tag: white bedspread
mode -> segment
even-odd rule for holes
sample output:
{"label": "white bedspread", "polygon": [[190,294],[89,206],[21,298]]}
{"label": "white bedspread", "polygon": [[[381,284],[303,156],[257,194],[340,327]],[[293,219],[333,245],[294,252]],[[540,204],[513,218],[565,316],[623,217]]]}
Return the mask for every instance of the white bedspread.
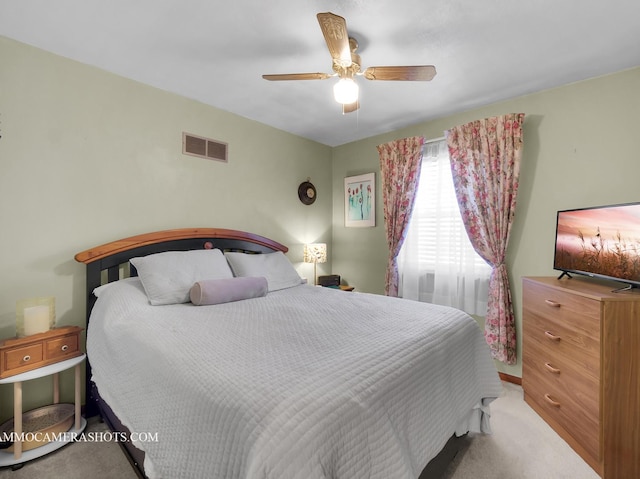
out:
{"label": "white bedspread", "polygon": [[146,454],[145,467],[150,476],[167,478],[252,479],[416,479],[429,460],[436,455],[453,433],[464,434],[487,408],[476,408],[484,398],[486,404],[501,393],[501,385],[482,334],[474,320],[458,310],[407,300],[303,285],[271,293],[265,297],[212,306],[175,305],[150,306],[138,280],[124,280],[100,290],[88,330],[87,350],[99,392],[126,426],[135,433],[152,433],[159,440],[136,443]]}

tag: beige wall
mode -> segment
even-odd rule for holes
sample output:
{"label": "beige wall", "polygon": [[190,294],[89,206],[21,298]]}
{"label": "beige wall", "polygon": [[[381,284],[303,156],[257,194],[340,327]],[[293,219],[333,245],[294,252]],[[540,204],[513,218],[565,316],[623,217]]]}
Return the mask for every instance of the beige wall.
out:
{"label": "beige wall", "polygon": [[[270,237],[290,247],[289,257],[303,276],[312,277],[313,267],[302,263],[302,243],[314,241],[331,242],[332,186],[330,148],[214,108],[83,65],[7,39],[0,36],[0,296],[0,339],[15,336],[15,300],[39,296],[55,296],[58,324],[85,325],[84,266],[73,261],[75,253],[118,238],[151,231],[184,227],[218,227],[246,230]],[[183,130],[229,143],[229,164],[181,155],[181,137]],[[25,407],[50,400],[46,379],[25,384]],[[318,189],[318,200],[309,207],[298,201],[297,186],[309,176]],[[0,405],[11,399],[11,387],[0,387]],[[65,376],[63,399],[70,400],[69,379]],[[318,272],[330,272],[330,264],[319,265]],[[7,409],[2,405],[0,415],[7,416]]]}
{"label": "beige wall", "polygon": [[[524,126],[524,148],[518,202],[508,255],[508,267],[511,279],[516,313],[519,349],[521,345],[521,277],[533,275],[557,275],[552,268],[556,210],[560,209],[640,201],[640,160],[636,143],[640,126],[640,67],[631,70],[517,98],[339,147],[333,149],[333,271],[339,273],[359,290],[380,293],[384,291],[384,276],[388,251],[384,236],[381,195],[377,199],[377,224],[375,228],[363,229],[344,228],[343,214],[342,183],[345,176],[375,171],[379,188],[379,161],[375,146],[398,138],[421,135],[429,139],[442,137],[445,130],[468,121],[511,112],[522,112],[526,114]],[[499,370],[521,377],[520,357],[516,366],[507,366],[497,363]]]}

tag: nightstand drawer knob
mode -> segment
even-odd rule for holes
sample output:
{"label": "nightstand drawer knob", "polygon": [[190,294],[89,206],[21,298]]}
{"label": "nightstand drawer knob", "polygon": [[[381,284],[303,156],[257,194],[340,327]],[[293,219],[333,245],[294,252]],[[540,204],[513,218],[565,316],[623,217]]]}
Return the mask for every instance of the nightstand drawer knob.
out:
{"label": "nightstand drawer knob", "polygon": [[560,308],[561,306],[561,304],[555,301],[546,299],[548,300],[545,300],[545,303],[550,306],[556,308]]}
{"label": "nightstand drawer knob", "polygon": [[62,346],[61,349],[63,352],[68,350],[69,348],[69,346],[65,344],[65,345]]}
{"label": "nightstand drawer knob", "polygon": [[30,355],[26,355],[23,357],[23,361],[26,362],[28,362],[31,358],[31,356]]}

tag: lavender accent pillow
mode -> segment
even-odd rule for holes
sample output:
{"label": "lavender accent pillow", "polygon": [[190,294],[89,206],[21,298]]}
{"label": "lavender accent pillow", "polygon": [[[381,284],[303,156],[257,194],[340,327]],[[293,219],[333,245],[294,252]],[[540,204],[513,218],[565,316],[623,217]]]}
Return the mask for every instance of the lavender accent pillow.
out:
{"label": "lavender accent pillow", "polygon": [[232,278],[203,280],[195,283],[190,290],[190,296],[191,302],[195,305],[212,305],[266,296],[268,289],[267,279],[263,277],[236,277]]}

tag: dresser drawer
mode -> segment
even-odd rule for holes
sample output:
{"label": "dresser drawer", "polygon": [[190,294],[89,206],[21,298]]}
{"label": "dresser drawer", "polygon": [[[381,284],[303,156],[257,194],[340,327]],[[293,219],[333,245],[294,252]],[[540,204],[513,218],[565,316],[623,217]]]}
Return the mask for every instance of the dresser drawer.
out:
{"label": "dresser drawer", "polygon": [[600,321],[601,307],[601,302],[596,300],[582,297],[537,283],[528,283],[523,292],[523,304],[526,309],[560,325],[568,325],[568,327],[578,329],[589,328]]}
{"label": "dresser drawer", "polygon": [[600,458],[600,448],[599,433],[600,429],[599,414],[599,385],[590,382],[582,383],[579,379],[566,377],[563,373],[557,377],[546,373],[540,368],[527,368],[522,375],[527,378],[525,382],[523,377],[523,386],[528,400],[535,402],[544,413],[568,432],[597,462]]}

